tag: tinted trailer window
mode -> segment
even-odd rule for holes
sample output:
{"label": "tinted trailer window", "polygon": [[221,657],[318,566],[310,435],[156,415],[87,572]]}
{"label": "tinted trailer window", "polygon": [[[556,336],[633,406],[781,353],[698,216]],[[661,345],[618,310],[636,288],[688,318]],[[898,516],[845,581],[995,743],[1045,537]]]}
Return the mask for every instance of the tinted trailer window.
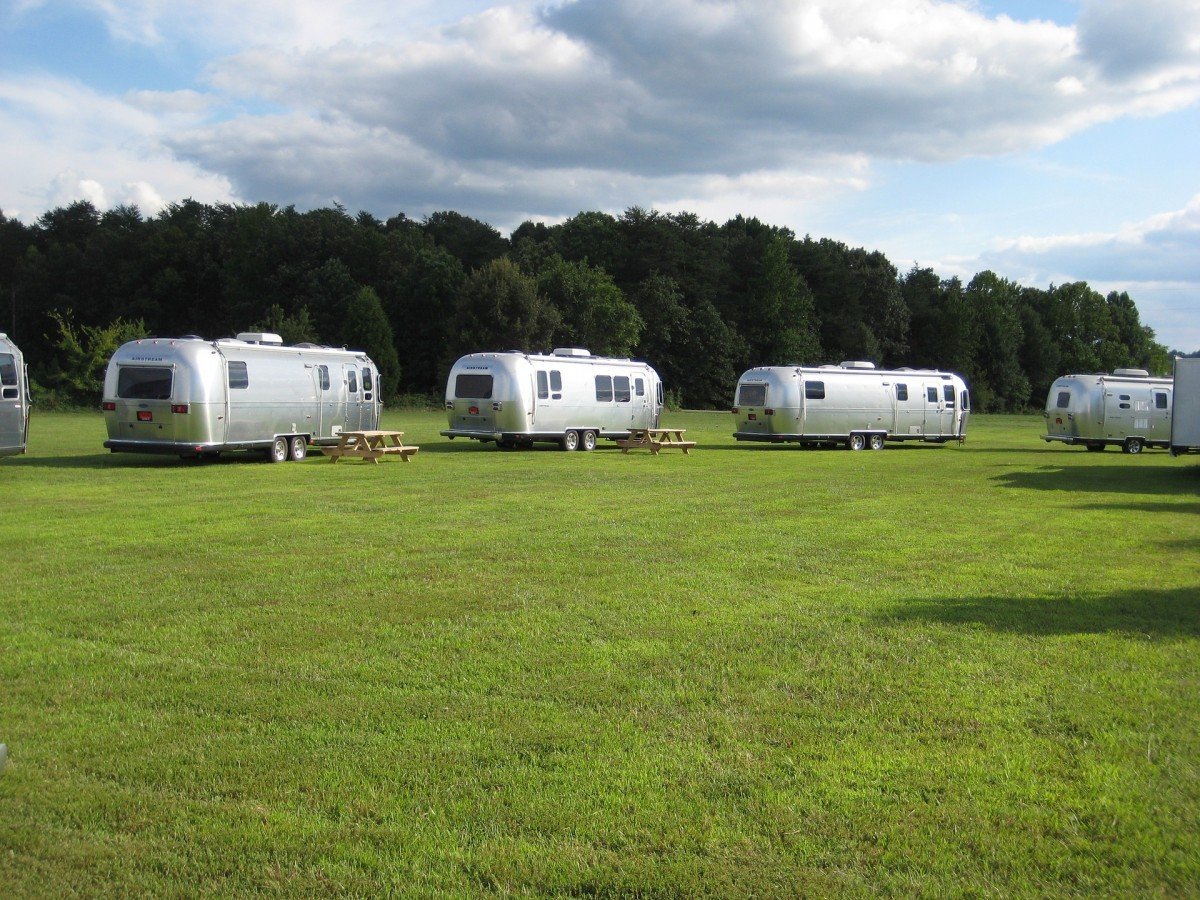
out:
{"label": "tinted trailer window", "polygon": [[455,381],[455,397],[462,399],[491,399],[493,388],[493,376],[489,374],[459,374]]}
{"label": "tinted trailer window", "polygon": [[741,406],[760,407],[765,405],[766,395],[766,385],[760,384],[742,384],[738,392],[737,405]]}
{"label": "tinted trailer window", "polygon": [[117,396],[121,399],[170,400],[172,392],[173,369],[165,367],[139,367],[120,367],[118,374]]}

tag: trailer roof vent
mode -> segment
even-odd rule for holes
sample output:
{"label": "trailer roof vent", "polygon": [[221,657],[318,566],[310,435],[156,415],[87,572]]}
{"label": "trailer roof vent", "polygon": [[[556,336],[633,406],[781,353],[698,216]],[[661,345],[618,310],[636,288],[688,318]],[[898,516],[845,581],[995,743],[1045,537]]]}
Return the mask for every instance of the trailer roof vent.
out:
{"label": "trailer roof vent", "polygon": [[283,341],[280,335],[272,333],[262,332],[245,332],[237,334],[237,339],[247,343],[275,346],[283,346]]}
{"label": "trailer roof vent", "polygon": [[1131,377],[1136,377],[1149,378],[1149,373],[1146,369],[1124,368],[1119,368],[1114,370],[1113,374],[1116,376]]}
{"label": "trailer roof vent", "polygon": [[875,369],[875,366],[873,362],[865,361],[844,361],[839,365],[843,368],[848,369]]}
{"label": "trailer roof vent", "polygon": [[554,356],[572,357],[588,357],[593,356],[589,350],[581,348],[554,348],[553,353]]}

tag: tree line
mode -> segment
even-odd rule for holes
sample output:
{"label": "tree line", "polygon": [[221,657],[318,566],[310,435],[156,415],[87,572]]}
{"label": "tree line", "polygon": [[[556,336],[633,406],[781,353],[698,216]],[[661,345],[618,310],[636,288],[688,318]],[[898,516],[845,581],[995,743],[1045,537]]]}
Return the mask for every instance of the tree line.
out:
{"label": "tree line", "polygon": [[977,410],[1004,411],[1040,406],[1051,381],[1060,374],[1136,366],[1167,373],[1171,356],[1142,322],[1128,293],[1102,295],[1082,281],[1036,290],[983,271],[966,283],[914,266],[903,274],[881,253],[809,236],[740,216],[719,225],[688,213],[666,214],[634,207],[619,216],[585,211],[555,226],[526,221],[507,239],[487,223],[447,210],[415,221],[401,214],[387,220],[337,207],[305,211],[271,205],[208,205],[187,199],[146,218],[133,206],[101,212],[85,201],[48,211],[31,226],[0,215],[0,310],[10,300],[7,328],[23,348],[40,398],[49,403],[91,403],[98,399],[105,361],[122,341],[146,335],[222,337],[253,330],[277,331],[288,343],[309,342],[365,349],[381,368],[385,396],[441,392],[452,360],[470,351],[580,346],[600,355],[644,357],[660,372],[675,401],[695,408],[729,405],[738,374],[751,366],[869,360],[880,366],[936,368],[962,373],[973,391]]}

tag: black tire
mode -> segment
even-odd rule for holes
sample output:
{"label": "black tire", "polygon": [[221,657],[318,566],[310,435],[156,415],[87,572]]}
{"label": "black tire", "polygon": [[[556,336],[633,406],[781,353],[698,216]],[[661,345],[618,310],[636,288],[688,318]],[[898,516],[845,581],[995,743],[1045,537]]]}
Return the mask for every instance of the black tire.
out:
{"label": "black tire", "polygon": [[287,437],[276,437],[266,452],[266,458],[268,462],[277,463],[287,460],[289,449],[289,443]]}
{"label": "black tire", "polygon": [[591,451],[595,449],[597,441],[597,435],[595,431],[591,430],[585,430],[582,434],[580,445],[580,449],[584,451]]}
{"label": "black tire", "polygon": [[580,441],[579,433],[575,431],[566,431],[560,441],[561,447],[564,451],[573,451],[578,448]]}
{"label": "black tire", "polygon": [[876,433],[869,436],[868,445],[870,450],[874,451],[883,450],[885,446],[885,435]]}
{"label": "black tire", "polygon": [[1086,450],[1089,452],[1101,452],[1106,449],[1106,445],[1102,443],[1088,443],[1086,446]]}
{"label": "black tire", "polygon": [[289,443],[289,458],[293,461],[299,461],[304,459],[307,454],[307,440],[302,436],[293,436]]}
{"label": "black tire", "polygon": [[1132,455],[1136,455],[1141,453],[1143,448],[1143,441],[1139,438],[1127,438],[1124,443],[1122,448],[1124,453]]}
{"label": "black tire", "polygon": [[860,451],[864,449],[866,445],[866,437],[861,433],[851,433],[846,442],[847,449],[854,451]]}

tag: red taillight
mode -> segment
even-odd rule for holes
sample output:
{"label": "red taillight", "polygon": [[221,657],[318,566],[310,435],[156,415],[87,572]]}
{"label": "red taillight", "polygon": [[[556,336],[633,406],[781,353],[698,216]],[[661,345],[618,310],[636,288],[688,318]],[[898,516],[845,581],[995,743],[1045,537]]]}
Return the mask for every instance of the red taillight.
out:
{"label": "red taillight", "polygon": [[471,406],[468,410],[470,415],[479,415],[479,406]]}
{"label": "red taillight", "polygon": [[102,410],[107,411],[116,411],[116,406],[115,402],[110,401],[106,401],[102,403]]}
{"label": "red taillight", "polygon": [[751,413],[746,417],[751,421],[756,421],[757,417],[755,413]]}
{"label": "red taillight", "polygon": [[1063,423],[1062,419],[1060,417],[1055,419],[1055,421],[1057,425],[1062,425]]}
{"label": "red taillight", "polygon": [[765,410],[764,408],[764,414],[768,416],[773,416],[774,412],[774,410],[770,408],[766,408]]}
{"label": "red taillight", "polygon": [[188,404],[173,404],[171,407],[171,412],[177,414],[187,414],[189,409]]}
{"label": "red taillight", "polygon": [[733,407],[731,410],[732,414],[736,415],[739,413],[739,409],[737,407]]}

